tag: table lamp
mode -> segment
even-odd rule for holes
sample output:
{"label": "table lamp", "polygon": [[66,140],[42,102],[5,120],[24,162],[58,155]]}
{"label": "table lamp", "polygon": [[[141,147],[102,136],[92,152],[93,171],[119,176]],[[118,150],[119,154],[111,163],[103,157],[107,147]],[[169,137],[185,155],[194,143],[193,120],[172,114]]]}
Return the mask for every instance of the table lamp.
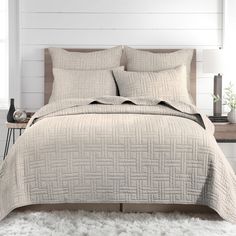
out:
{"label": "table lamp", "polygon": [[[221,49],[210,49],[206,50],[203,50],[203,72],[206,73],[211,73],[215,74],[214,79],[214,94],[215,96],[219,95],[221,99],[222,97],[222,75],[224,67],[223,54],[223,50]],[[222,101],[220,100],[216,102],[215,101],[213,108],[213,115],[218,117],[222,115]]]}

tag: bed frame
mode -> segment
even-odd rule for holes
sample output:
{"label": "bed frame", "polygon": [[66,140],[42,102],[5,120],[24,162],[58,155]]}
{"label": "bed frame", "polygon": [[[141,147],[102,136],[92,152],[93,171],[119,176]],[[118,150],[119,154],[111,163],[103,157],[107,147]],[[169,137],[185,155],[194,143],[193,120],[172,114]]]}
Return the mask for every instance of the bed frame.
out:
{"label": "bed frame", "polygon": [[[53,79],[52,66],[52,62],[50,54],[48,49],[45,49],[45,55],[44,53],[45,61],[45,68],[44,91],[44,104],[47,104],[49,100],[52,91]],[[190,93],[192,97],[194,102],[196,103],[196,50],[194,50],[193,58],[192,61],[191,65],[190,86]],[[168,53],[176,51],[180,49],[139,49],[142,50],[151,52],[162,53]],[[72,52],[91,52],[101,50],[105,50],[103,49],[65,49]],[[121,60],[121,65],[125,66],[126,64],[126,59],[124,53],[123,54]]]}
{"label": "bed frame", "polygon": [[[206,206],[196,205],[190,205],[186,204],[182,205],[164,204],[142,204],[144,203],[136,204],[129,203],[111,204],[105,204],[86,203],[82,204],[57,204],[49,205],[51,204],[43,205],[37,205],[27,206],[20,209],[26,210],[30,209],[33,210],[41,210],[45,211],[67,209],[74,210],[81,209],[91,211],[111,211],[134,212],[172,212],[174,211],[202,213],[214,213],[216,212]],[[45,75],[44,86],[45,90],[44,95],[44,104],[48,103],[52,90],[53,79],[52,66],[52,62],[50,54],[48,49],[45,49]],[[190,93],[195,103],[196,103],[196,51],[195,49],[191,65],[190,91]],[[139,49],[151,52],[162,53],[167,53],[174,52],[180,49]],[[65,49],[72,52],[91,52],[100,50],[104,49],[80,49]],[[121,65],[126,65],[126,61],[123,53],[121,61]]]}

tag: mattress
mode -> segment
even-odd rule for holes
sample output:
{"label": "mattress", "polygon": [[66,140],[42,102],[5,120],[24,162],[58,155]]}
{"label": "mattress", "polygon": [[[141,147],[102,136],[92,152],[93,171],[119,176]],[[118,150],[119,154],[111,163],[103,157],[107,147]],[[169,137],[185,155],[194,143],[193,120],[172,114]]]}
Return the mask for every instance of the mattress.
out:
{"label": "mattress", "polygon": [[236,185],[234,172],[217,144],[213,134],[215,128],[205,115],[201,114],[194,105],[177,102],[161,101],[154,99],[140,98],[104,97],[96,99],[69,99],[51,103],[43,107],[31,118],[26,130],[11,149],[0,168],[0,219],[4,218],[9,212],[18,207],[35,204],[76,203],[127,203],[190,204],[207,206],[215,210],[221,217],[231,222],[236,222]]}

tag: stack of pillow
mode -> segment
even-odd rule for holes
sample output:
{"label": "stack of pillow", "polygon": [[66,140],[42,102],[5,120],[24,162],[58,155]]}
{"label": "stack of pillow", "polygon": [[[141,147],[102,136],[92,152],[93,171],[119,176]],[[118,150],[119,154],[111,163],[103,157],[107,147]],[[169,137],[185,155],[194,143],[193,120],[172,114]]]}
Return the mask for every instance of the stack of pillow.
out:
{"label": "stack of pillow", "polygon": [[49,48],[52,59],[54,80],[52,93],[50,99],[50,103],[61,99],[76,98],[94,98],[108,96],[141,97],[154,98],[167,101],[178,101],[187,103],[191,103],[191,99],[189,94],[190,88],[190,70],[193,53],[192,49],[179,50],[172,53],[155,53],[134,49],[127,47],[124,48],[126,71],[124,71],[124,66],[121,66],[122,46],[118,46],[110,49],[92,52],[70,52],[66,50],[58,48]]}

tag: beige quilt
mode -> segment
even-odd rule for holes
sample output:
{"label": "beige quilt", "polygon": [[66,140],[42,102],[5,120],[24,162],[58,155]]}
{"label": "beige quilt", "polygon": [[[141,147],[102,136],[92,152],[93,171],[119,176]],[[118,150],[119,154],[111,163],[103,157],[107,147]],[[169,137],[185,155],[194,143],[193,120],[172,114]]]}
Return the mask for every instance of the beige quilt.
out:
{"label": "beige quilt", "polygon": [[67,100],[47,105],[38,111],[31,120],[26,130],[9,152],[0,169],[0,219],[4,218],[13,209],[21,206],[33,204],[66,203],[149,203],[172,204],[193,204],[206,205],[217,211],[226,220],[236,223],[236,184],[234,172],[213,137],[213,126],[209,120],[198,112],[194,106],[182,103],[166,102],[151,99],[137,98],[106,97],[98,99]]}

